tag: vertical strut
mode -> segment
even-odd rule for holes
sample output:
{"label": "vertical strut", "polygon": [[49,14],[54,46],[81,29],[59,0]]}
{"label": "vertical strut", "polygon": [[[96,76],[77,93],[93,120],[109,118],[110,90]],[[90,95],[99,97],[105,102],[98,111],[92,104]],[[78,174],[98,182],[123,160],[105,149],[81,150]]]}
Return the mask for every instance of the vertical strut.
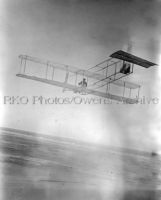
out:
{"label": "vertical strut", "polygon": [[123,98],[125,94],[125,83],[124,81],[124,85],[123,94]]}
{"label": "vertical strut", "polygon": [[117,63],[115,63],[115,68],[114,79],[115,81],[117,69]]}
{"label": "vertical strut", "polygon": [[27,55],[26,58],[24,60],[24,75],[25,73],[26,67],[26,63]]}
{"label": "vertical strut", "polygon": [[20,63],[20,74],[22,70],[22,65],[23,59],[21,56]]}
{"label": "vertical strut", "polygon": [[67,65],[66,67],[66,72],[65,81],[63,82],[67,83],[69,74],[68,67]]}
{"label": "vertical strut", "polygon": [[130,73],[133,73],[134,65],[132,62],[132,72]]}
{"label": "vertical strut", "polygon": [[52,81],[54,77],[54,67],[52,66],[53,71],[52,72]]}
{"label": "vertical strut", "polygon": [[108,89],[110,92],[110,82],[108,85]]}
{"label": "vertical strut", "polygon": [[47,80],[48,70],[48,63],[47,61],[46,73],[46,78]]}
{"label": "vertical strut", "polygon": [[[68,66],[66,66],[66,74],[64,82],[66,84],[68,80],[69,75]],[[64,87],[63,89],[63,93],[65,91],[66,87]]]}
{"label": "vertical strut", "polygon": [[[108,89],[109,91],[109,86],[107,82],[106,93],[107,94]],[[108,72],[108,68],[107,66],[106,68],[106,79],[107,77]],[[107,61],[107,65],[108,67],[108,62]]]}
{"label": "vertical strut", "polygon": [[130,87],[129,98],[131,98],[131,89]]}
{"label": "vertical strut", "polygon": [[140,89],[140,85],[138,91],[138,95],[137,99],[139,99]]}
{"label": "vertical strut", "polygon": [[87,87],[88,85],[88,81],[89,77],[87,75]]}
{"label": "vertical strut", "polygon": [[106,90],[106,95],[108,91],[108,85],[107,83]]}
{"label": "vertical strut", "polygon": [[75,88],[77,85],[77,72],[76,73],[75,84]]}

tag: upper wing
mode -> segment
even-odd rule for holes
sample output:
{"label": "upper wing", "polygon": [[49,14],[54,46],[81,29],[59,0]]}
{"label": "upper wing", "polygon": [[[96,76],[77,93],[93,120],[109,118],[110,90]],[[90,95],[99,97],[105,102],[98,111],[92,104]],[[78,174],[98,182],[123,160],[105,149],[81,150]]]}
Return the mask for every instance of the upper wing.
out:
{"label": "upper wing", "polygon": [[[67,71],[78,75],[82,75],[86,77],[98,80],[99,80],[101,83],[103,79],[103,81],[106,85],[106,81],[108,85],[108,83],[109,81],[106,76],[96,72],[92,72],[89,68],[89,70],[84,70],[79,68],[73,67],[75,66],[66,65],[58,63],[57,63],[50,61],[45,61],[42,59],[37,58],[25,55],[20,55],[19,58],[21,59],[25,59],[36,63],[40,63],[41,64],[50,66],[56,69],[62,70],[63,71]],[[118,86],[127,88],[131,89],[135,89],[140,87],[140,85],[135,84],[125,81],[120,80],[117,80],[112,82],[112,84],[114,84]],[[107,61],[109,61],[108,60],[101,62],[103,63]]]}

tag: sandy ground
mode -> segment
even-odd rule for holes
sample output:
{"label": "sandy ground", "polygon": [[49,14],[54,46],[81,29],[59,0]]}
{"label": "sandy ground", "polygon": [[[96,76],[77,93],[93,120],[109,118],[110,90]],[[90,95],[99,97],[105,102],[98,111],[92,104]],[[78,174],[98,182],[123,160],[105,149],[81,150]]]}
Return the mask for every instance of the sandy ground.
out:
{"label": "sandy ground", "polygon": [[5,128],[0,129],[1,135],[0,150],[1,169],[2,185],[1,183],[2,200],[71,200],[86,200],[102,200],[107,199],[116,200],[121,199],[125,200],[140,199],[159,199],[159,171],[160,159],[157,154],[150,152],[143,152],[139,151],[114,147],[108,147],[84,143],[77,141],[64,138],[51,137],[29,132]]}

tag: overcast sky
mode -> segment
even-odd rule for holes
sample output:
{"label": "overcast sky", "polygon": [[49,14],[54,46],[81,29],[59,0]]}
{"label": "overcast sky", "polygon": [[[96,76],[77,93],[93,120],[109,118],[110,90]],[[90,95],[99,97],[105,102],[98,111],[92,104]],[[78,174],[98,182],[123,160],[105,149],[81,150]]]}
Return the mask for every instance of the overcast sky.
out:
{"label": "overcast sky", "polygon": [[[159,64],[161,55],[160,50],[161,44],[160,37],[161,31],[160,20],[161,2],[156,0],[29,0],[25,1],[19,0],[1,0],[0,28],[1,34],[1,50],[0,55],[1,61],[0,74],[1,108],[3,115],[1,113],[1,125],[12,128],[16,128],[66,137],[70,137],[83,141],[100,143],[118,145],[122,146],[127,145],[139,148],[154,148],[159,134],[159,127],[157,110],[159,105],[129,105],[131,106],[120,105],[47,105],[42,106],[29,104],[27,105],[3,105],[3,98],[5,95],[24,96],[32,97],[34,95],[41,95],[47,97],[63,96],[61,88],[59,88],[16,77],[16,75],[19,71],[19,63],[18,54],[25,54],[41,58],[55,61],[86,69],[96,64],[105,59],[113,52],[120,49],[126,50],[129,42],[132,42],[132,53]],[[159,67],[154,67],[146,70],[137,66],[135,69],[135,74],[131,76],[130,80],[142,85],[142,91],[141,95],[145,95],[149,98],[158,96],[159,76]]]}

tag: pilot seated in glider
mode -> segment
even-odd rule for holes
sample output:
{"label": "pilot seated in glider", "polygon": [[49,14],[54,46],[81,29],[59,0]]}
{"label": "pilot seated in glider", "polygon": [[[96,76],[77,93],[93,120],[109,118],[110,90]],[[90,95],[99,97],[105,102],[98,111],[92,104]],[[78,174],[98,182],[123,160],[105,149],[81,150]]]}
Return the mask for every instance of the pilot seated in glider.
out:
{"label": "pilot seated in glider", "polygon": [[83,88],[86,88],[87,86],[87,82],[85,78],[83,78],[83,80],[77,84],[79,85]]}
{"label": "pilot seated in glider", "polygon": [[122,68],[120,69],[120,73],[127,74],[131,73],[130,72],[130,67],[131,67],[129,63],[125,63],[124,61]]}

